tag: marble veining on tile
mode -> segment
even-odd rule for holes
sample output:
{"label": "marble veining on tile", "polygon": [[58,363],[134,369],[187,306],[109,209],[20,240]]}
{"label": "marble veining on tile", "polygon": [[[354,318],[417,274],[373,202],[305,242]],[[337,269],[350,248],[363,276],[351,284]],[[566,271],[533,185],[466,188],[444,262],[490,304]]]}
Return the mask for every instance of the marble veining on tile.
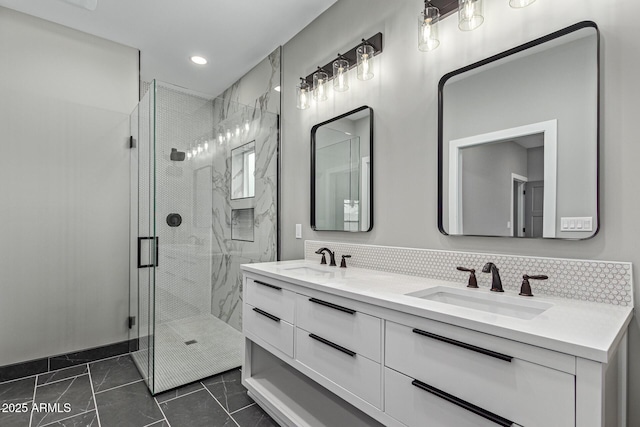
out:
{"label": "marble veining on tile", "polygon": [[89,364],[91,372],[91,377],[93,384],[94,392],[97,393],[119,386],[137,381],[142,380],[141,376],[133,361],[129,355],[117,357]]}
{"label": "marble veining on tile", "polygon": [[317,249],[326,246],[336,251],[336,259],[345,254],[351,255],[348,265],[362,268],[465,283],[469,274],[455,270],[457,266],[475,269],[479,287],[491,287],[491,274],[482,274],[481,270],[486,262],[493,262],[498,266],[504,290],[519,291],[523,274],[535,275],[542,274],[547,275],[550,279],[533,281],[531,285],[534,293],[585,301],[624,306],[633,306],[632,263],[620,262],[551,258],[433,250],[315,241],[307,240],[305,244],[305,259],[318,260]]}
{"label": "marble veining on tile", "polygon": [[82,365],[74,366],[75,367],[66,368],[38,375],[37,380],[37,385],[39,386],[81,375],[88,373],[88,368],[86,364]]}
{"label": "marble veining on tile", "polygon": [[[35,396],[34,407],[39,409],[34,409],[32,416],[32,427],[42,426],[82,413],[95,409],[93,396],[88,374],[77,377],[37,387]],[[56,410],[52,411],[46,405],[57,404]]]}
{"label": "marble veining on tile", "polygon": [[240,409],[250,405],[255,402],[248,396],[247,391],[241,383],[241,370],[235,370],[216,376],[202,382],[205,386],[230,414]]}

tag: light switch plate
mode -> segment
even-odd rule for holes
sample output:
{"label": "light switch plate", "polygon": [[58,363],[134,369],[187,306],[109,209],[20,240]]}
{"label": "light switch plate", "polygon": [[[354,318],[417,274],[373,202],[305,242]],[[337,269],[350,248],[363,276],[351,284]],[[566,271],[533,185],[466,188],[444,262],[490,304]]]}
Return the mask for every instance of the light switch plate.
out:
{"label": "light switch plate", "polygon": [[561,217],[561,231],[570,232],[578,232],[593,231],[593,217]]}
{"label": "light switch plate", "polygon": [[296,224],[295,227],[295,235],[296,239],[301,239],[302,237],[302,228],[301,224]]}

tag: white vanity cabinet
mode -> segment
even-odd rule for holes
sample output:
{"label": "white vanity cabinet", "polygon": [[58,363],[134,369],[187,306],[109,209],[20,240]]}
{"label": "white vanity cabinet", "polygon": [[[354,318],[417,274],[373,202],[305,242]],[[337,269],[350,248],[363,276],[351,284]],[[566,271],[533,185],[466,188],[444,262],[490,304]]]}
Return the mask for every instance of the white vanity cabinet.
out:
{"label": "white vanity cabinet", "polygon": [[612,352],[609,363],[600,363],[573,355],[443,322],[374,303],[369,299],[336,295],[334,289],[317,285],[311,288],[302,282],[244,271],[244,330],[246,341],[243,381],[251,396],[281,425],[301,427],[370,426],[418,427],[535,426],[571,427],[624,426],[625,410],[624,376],[619,369],[624,358]]}
{"label": "white vanity cabinet", "polygon": [[[434,322],[419,322],[408,326],[386,321],[385,364],[387,368],[385,390],[386,413],[412,427],[425,426],[429,417],[429,406],[441,407],[454,414],[469,412],[475,416],[464,415],[464,419],[469,418],[472,425],[481,424],[492,418],[497,425],[550,426],[575,426],[575,357],[553,352],[541,354],[541,350],[516,346],[497,338],[459,328],[442,328]],[[437,426],[460,425],[452,423],[429,421],[429,425]],[[413,410],[407,411],[407,402],[412,402]],[[549,367],[540,364],[543,358]]]}

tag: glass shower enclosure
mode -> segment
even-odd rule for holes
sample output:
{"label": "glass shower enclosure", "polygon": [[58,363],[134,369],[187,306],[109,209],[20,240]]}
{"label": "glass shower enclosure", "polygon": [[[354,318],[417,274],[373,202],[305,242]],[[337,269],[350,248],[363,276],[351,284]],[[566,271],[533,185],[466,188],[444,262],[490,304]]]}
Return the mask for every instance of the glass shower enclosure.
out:
{"label": "glass shower enclosure", "polygon": [[204,96],[163,82],[153,81],[131,116],[131,213],[130,338],[138,344],[131,355],[151,391],[155,394],[240,366],[243,358],[241,283],[240,264],[277,260],[277,239],[278,115],[223,99]]}

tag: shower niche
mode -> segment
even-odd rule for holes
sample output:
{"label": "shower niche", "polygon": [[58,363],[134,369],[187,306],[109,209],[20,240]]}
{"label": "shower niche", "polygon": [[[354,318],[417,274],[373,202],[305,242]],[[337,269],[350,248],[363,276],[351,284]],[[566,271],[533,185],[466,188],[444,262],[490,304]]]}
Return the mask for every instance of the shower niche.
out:
{"label": "shower niche", "polygon": [[152,393],[156,394],[240,366],[242,362],[243,344],[241,310],[241,264],[277,260],[277,158],[279,138],[277,114],[235,103],[223,98],[213,98],[153,80],[131,117],[131,133],[135,143],[131,153],[131,235],[130,316],[130,338],[139,344],[131,355]]}

